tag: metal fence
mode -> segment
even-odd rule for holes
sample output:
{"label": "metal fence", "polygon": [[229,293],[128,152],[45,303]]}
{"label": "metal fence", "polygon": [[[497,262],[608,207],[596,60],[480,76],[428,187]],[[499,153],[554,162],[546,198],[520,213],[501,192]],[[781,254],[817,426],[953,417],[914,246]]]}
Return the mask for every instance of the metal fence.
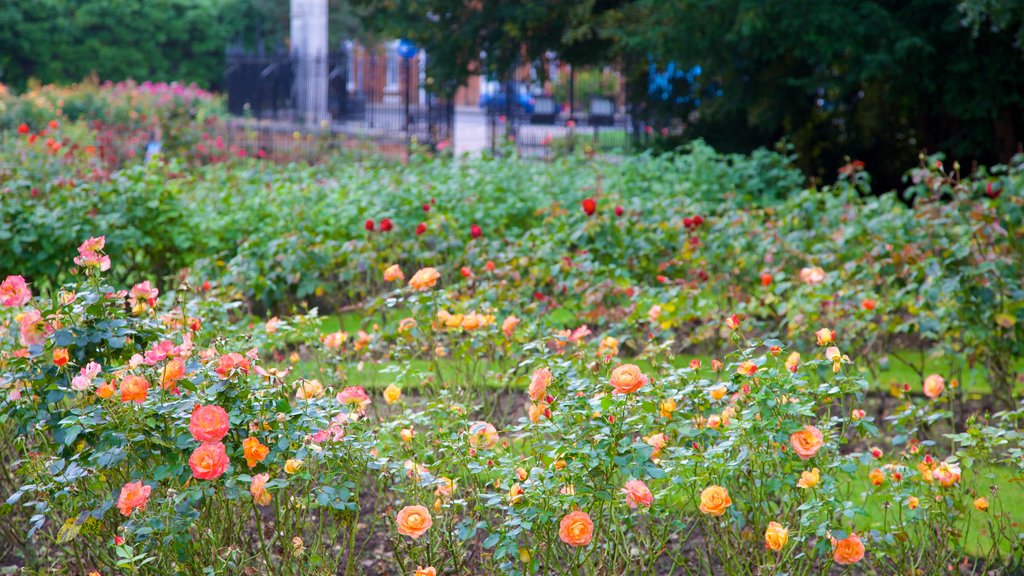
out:
{"label": "metal fence", "polygon": [[481,88],[481,102],[487,111],[490,148],[496,154],[513,145],[519,155],[544,158],[581,151],[589,155],[612,159],[635,151],[642,145],[649,130],[634,120],[626,95],[625,76],[611,67],[595,67],[576,69],[552,58],[528,62],[520,62],[500,78],[486,82]]}
{"label": "metal fence", "polygon": [[[319,146],[327,145],[342,148],[375,145],[390,153],[397,149],[407,152],[416,144],[439,152],[451,146],[453,137],[454,109],[451,100],[434,93],[425,79],[426,56],[421,52],[403,59],[389,44],[380,49],[368,49],[350,44],[337,52],[318,57],[300,58],[288,54],[251,52],[233,48],[228,50],[225,79],[229,112],[238,118],[235,125],[254,137],[284,146],[289,145],[288,135],[298,146],[312,140]],[[313,70],[326,74],[326,116],[310,117],[300,103],[301,95],[318,88],[309,84],[324,76],[308,73]]]}

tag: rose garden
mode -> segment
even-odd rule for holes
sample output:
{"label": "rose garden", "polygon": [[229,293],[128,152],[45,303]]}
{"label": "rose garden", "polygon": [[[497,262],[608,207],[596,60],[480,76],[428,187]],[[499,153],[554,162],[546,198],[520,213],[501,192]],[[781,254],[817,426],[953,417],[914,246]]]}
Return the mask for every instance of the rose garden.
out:
{"label": "rose garden", "polygon": [[[403,162],[327,152],[311,163],[226,136],[220,98],[193,85],[90,83],[0,93],[0,231],[0,564],[21,574],[518,575],[585,574],[867,575],[1018,574],[1024,567],[1024,156],[969,170],[941,154],[922,154],[890,192],[872,185],[871,165],[849,158],[827,184],[805,177],[786,150],[725,154],[698,140],[672,152],[603,157],[582,149],[542,161],[517,155],[515,145],[464,158],[414,145]],[[151,158],[137,153],[154,118],[163,126],[163,151]]]}

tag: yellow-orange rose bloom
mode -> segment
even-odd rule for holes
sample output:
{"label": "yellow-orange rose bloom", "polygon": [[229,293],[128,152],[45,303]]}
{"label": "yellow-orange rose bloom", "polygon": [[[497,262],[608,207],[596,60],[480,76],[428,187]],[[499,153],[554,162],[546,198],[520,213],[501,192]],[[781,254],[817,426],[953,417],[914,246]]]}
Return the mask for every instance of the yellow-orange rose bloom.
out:
{"label": "yellow-orange rose bloom", "polygon": [[980,511],[987,511],[989,504],[988,500],[984,497],[978,497],[973,503],[975,508]]}
{"label": "yellow-orange rose bloom", "polygon": [[415,290],[420,291],[425,291],[435,286],[440,277],[439,273],[435,268],[427,267],[417,271],[409,281],[408,285]]}
{"label": "yellow-orange rose bloom", "polygon": [[423,567],[417,566],[416,573],[415,571],[414,576],[436,576],[437,572],[435,568],[431,566]]}
{"label": "yellow-orange rose bloom", "polygon": [[535,402],[542,400],[545,397],[547,389],[552,379],[552,374],[548,368],[539,368],[533,372],[528,389],[528,395],[531,400]]}
{"label": "yellow-orange rose bloom", "polygon": [[638,390],[646,384],[648,380],[637,365],[630,364],[625,364],[617,367],[611,372],[610,385],[615,389],[613,393],[620,394],[626,394],[634,392]]}
{"label": "yellow-orange rose bloom", "polygon": [[814,488],[820,481],[819,468],[814,468],[811,470],[802,472],[800,478],[797,483],[797,486],[801,488]]}
{"label": "yellow-orange rose bloom", "polygon": [[417,505],[403,507],[396,516],[397,529],[400,534],[416,539],[424,535],[432,525],[432,518],[426,507]]}
{"label": "yellow-orange rose bloom", "polygon": [[803,429],[793,433],[789,439],[794,450],[800,458],[806,460],[814,456],[823,445],[823,435],[815,426],[805,425]]}
{"label": "yellow-orange rose bloom", "polygon": [[575,547],[586,546],[592,541],[594,525],[592,521],[587,513],[580,511],[573,511],[562,518],[560,522],[559,531],[559,538],[568,545]]}
{"label": "yellow-orange rose bloom", "polygon": [[401,394],[401,389],[394,384],[390,384],[383,392],[383,396],[385,401],[388,405],[394,404],[400,398]]}
{"label": "yellow-orange rose bloom", "polygon": [[699,509],[702,513],[717,516],[723,515],[732,502],[726,489],[717,485],[713,485],[704,489],[700,496],[700,501]]}
{"label": "yellow-orange rose bloom", "polygon": [[778,523],[773,521],[768,524],[765,534],[765,542],[767,547],[775,552],[779,551],[785,546],[788,541],[788,530]]}
{"label": "yellow-orange rose bloom", "polygon": [[285,464],[284,468],[286,473],[291,474],[295,473],[301,469],[304,463],[301,459],[288,459]]}
{"label": "yellow-orange rose bloom", "polygon": [[853,564],[860,561],[863,557],[865,553],[865,548],[860,538],[852,532],[848,537],[842,540],[838,540],[833,539],[834,553],[833,557],[836,564],[846,565]]}

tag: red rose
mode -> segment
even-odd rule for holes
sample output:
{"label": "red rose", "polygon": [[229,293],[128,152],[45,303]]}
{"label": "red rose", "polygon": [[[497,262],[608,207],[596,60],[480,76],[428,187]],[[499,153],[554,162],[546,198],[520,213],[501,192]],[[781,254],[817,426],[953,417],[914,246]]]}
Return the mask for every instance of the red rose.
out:
{"label": "red rose", "polygon": [[477,224],[473,224],[470,229],[471,237],[474,239],[478,238],[482,236],[482,230]]}
{"label": "red rose", "polygon": [[430,204],[428,203],[424,203],[422,206],[423,211],[425,212],[429,212],[431,208]]}
{"label": "red rose", "polygon": [[588,216],[592,216],[596,211],[596,200],[592,198],[585,198],[581,203],[582,208]]}
{"label": "red rose", "polygon": [[988,182],[986,186],[986,190],[985,192],[988,197],[995,199],[999,197],[1001,193],[1001,187],[994,182]]}
{"label": "red rose", "polygon": [[617,205],[615,208],[615,215],[620,217],[623,215],[624,211],[623,207],[621,205]]}
{"label": "red rose", "polygon": [[417,227],[415,231],[416,235],[419,236],[425,233],[427,229],[426,224],[424,223],[420,223]]}
{"label": "red rose", "polygon": [[388,218],[383,218],[380,223],[381,230],[385,232],[392,230],[393,226],[392,221]]}
{"label": "red rose", "polygon": [[29,126],[25,123],[23,123],[19,125],[18,129],[18,133],[21,134],[25,134],[29,133]]}
{"label": "red rose", "polygon": [[364,226],[367,231],[374,231],[375,227],[375,222],[371,219],[367,219]]}

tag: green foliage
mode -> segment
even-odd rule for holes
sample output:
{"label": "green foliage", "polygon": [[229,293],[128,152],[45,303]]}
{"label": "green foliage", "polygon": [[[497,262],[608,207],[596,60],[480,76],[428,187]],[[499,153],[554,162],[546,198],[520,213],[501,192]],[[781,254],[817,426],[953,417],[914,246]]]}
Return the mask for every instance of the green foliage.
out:
{"label": "green foliage", "polygon": [[45,83],[69,83],[93,75],[105,80],[193,81],[207,87],[220,85],[224,68],[224,52],[227,42],[243,31],[254,14],[245,0],[125,0],[114,2],[99,0],[10,0],[0,5],[0,82],[22,89],[32,79]]}

